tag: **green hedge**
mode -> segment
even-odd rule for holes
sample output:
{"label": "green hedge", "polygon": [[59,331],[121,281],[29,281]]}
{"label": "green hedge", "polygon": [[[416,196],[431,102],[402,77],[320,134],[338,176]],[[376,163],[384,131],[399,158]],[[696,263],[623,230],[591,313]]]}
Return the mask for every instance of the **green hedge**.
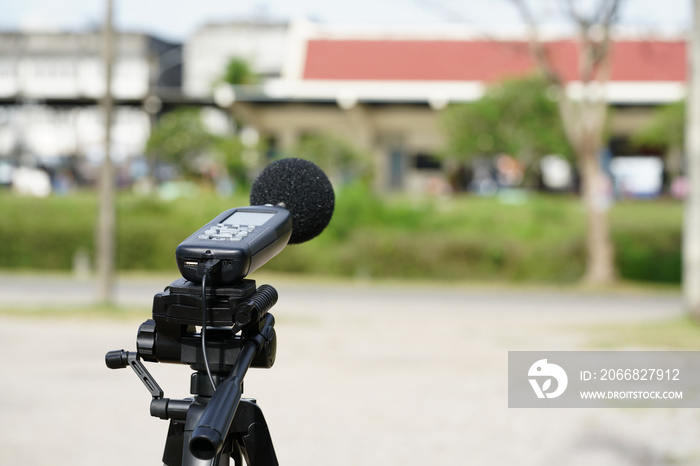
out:
{"label": "green hedge", "polygon": [[[305,244],[290,246],[265,266],[265,270],[343,276],[423,278],[447,280],[573,282],[583,275],[585,258],[583,210],[580,201],[574,197],[530,196],[524,203],[514,204],[466,196],[448,199],[428,198],[378,198],[355,186],[337,194],[336,212],[327,230],[319,237]],[[70,270],[77,251],[86,251],[93,261],[95,223],[97,208],[95,197],[88,193],[42,199],[21,198],[2,191],[0,198],[0,269]],[[170,201],[121,194],[118,201],[117,263],[119,270],[151,270],[175,272],[174,250],[178,243],[224,209],[247,204],[246,196],[223,200],[213,195]],[[623,279],[679,284],[681,276],[681,231],[682,205],[673,200],[617,203],[610,213],[619,272]]]}

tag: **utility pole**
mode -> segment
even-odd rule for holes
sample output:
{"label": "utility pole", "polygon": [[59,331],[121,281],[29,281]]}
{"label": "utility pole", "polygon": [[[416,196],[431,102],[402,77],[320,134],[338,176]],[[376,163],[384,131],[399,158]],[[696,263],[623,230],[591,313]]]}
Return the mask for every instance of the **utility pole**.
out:
{"label": "utility pole", "polygon": [[688,55],[689,74],[688,79],[685,145],[686,173],[689,189],[685,204],[683,235],[683,292],[687,307],[693,317],[700,318],[700,29],[700,0],[693,0],[693,18],[691,36]]}
{"label": "utility pole", "polygon": [[102,103],[104,126],[104,156],[100,170],[98,214],[96,233],[96,257],[99,300],[104,304],[113,304],[113,298],[115,275],[115,244],[116,218],[115,195],[116,189],[115,172],[111,154],[111,130],[113,117],[112,74],[114,55],[113,4],[113,0],[106,0],[106,7],[105,20],[103,28],[103,57],[105,77],[105,91]]}

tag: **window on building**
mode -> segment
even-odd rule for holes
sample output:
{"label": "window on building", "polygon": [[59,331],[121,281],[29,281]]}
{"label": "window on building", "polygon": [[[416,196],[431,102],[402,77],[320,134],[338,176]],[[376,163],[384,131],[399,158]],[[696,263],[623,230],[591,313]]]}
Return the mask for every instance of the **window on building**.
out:
{"label": "window on building", "polygon": [[14,62],[9,60],[0,60],[0,77],[7,77],[15,75],[16,69]]}
{"label": "window on building", "polygon": [[422,170],[432,170],[439,169],[443,166],[439,159],[432,155],[424,153],[419,153],[414,156],[413,161],[413,165],[415,169]]}

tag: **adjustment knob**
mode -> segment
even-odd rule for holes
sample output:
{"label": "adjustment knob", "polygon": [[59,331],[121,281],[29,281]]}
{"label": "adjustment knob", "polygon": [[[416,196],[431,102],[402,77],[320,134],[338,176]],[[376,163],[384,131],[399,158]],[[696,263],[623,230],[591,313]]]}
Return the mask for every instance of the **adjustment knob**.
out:
{"label": "adjustment knob", "polygon": [[155,362],[157,361],[155,353],[156,339],[156,324],[153,319],[149,319],[139,326],[137,337],[137,354],[145,360]]}

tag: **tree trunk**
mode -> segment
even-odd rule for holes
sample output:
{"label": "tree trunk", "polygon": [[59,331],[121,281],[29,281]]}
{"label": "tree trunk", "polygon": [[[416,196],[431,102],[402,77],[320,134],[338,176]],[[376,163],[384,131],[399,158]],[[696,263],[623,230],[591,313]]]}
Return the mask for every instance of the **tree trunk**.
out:
{"label": "tree trunk", "polygon": [[611,240],[608,213],[610,198],[610,186],[606,176],[601,170],[598,158],[598,151],[589,151],[579,154],[581,168],[583,172],[583,193],[587,216],[587,232],[586,236],[587,256],[586,271],[584,277],[584,282],[591,285],[603,285],[613,283],[616,278],[614,263],[614,248]]}
{"label": "tree trunk", "polygon": [[113,106],[113,101],[111,93],[111,86],[113,55],[113,7],[112,0],[106,0],[106,14],[104,34],[105,93],[102,105],[104,114],[104,156],[100,170],[98,218],[96,232],[96,240],[97,250],[96,255],[98,287],[98,296],[101,303],[112,304],[114,299],[115,263],[115,232],[116,228],[115,185],[115,172],[111,157],[111,133]]}
{"label": "tree trunk", "polygon": [[611,236],[608,214],[611,201],[611,182],[601,168],[599,157],[603,147],[602,143],[607,109],[605,98],[598,83],[593,82],[583,86],[577,99],[563,95],[559,102],[559,107],[562,120],[569,141],[576,156],[581,175],[583,200],[586,212],[586,249],[587,253],[586,270],[583,279],[584,283],[597,286],[612,284],[616,279],[615,254]]}
{"label": "tree trunk", "polygon": [[603,85],[608,81],[610,69],[609,53],[610,39],[610,28],[615,21],[621,0],[601,0],[588,18],[579,10],[580,4],[571,0],[560,3],[563,9],[577,26],[579,34],[578,45],[579,50],[577,79],[579,84],[578,97],[567,96],[565,79],[553,65],[547,50],[539,36],[536,21],[526,0],[512,0],[528,26],[532,54],[541,72],[555,85],[561,88],[562,94],[559,100],[559,107],[564,128],[578,162],[583,185],[583,193],[587,216],[587,261],[584,279],[586,283],[594,285],[610,284],[616,279],[613,244],[611,240],[607,213],[609,201],[609,183],[599,164],[599,154],[602,148],[607,106]]}

